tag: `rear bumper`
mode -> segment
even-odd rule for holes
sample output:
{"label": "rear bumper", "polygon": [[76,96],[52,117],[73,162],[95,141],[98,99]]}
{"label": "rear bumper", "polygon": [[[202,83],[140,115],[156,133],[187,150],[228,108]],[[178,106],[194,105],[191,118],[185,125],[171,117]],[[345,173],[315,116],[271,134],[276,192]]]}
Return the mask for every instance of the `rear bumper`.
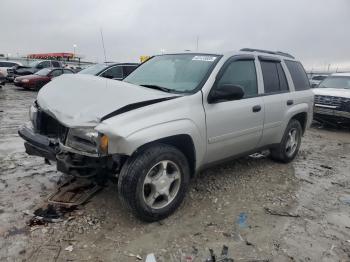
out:
{"label": "rear bumper", "polygon": [[56,156],[58,149],[58,142],[56,142],[45,136],[35,133],[33,129],[28,125],[22,125],[18,131],[18,133],[25,141],[24,145],[26,150],[26,153],[30,155],[38,156],[43,157],[50,160],[56,161]]}

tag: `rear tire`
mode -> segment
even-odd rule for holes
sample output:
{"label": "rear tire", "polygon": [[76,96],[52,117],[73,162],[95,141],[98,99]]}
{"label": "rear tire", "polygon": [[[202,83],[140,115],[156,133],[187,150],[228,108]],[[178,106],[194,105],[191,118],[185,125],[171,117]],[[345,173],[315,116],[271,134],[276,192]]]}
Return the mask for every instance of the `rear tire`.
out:
{"label": "rear tire", "polygon": [[272,159],[276,161],[286,163],[290,162],[294,159],[298,152],[301,144],[302,128],[302,127],[299,121],[295,119],[292,119],[288,124],[281,142],[277,147],[270,149],[271,154],[270,155],[271,159]]}
{"label": "rear tire", "polygon": [[151,222],[160,220],[170,215],[177,209],[184,199],[189,184],[190,174],[189,163],[183,153],[174,147],[163,144],[157,144],[141,151],[130,157],[124,165],[121,171],[118,181],[118,189],[119,197],[124,205],[131,210],[134,215],[140,219],[147,222]]}

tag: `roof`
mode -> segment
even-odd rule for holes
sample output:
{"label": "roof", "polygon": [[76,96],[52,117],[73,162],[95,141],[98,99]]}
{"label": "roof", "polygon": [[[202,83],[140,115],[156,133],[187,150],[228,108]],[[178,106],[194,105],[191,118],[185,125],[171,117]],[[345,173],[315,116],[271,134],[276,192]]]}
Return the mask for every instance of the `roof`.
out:
{"label": "roof", "polygon": [[238,51],[218,52],[186,52],[168,53],[171,54],[181,54],[208,55],[212,55],[229,56],[247,54],[254,55],[258,55],[267,57],[270,56],[275,57],[281,59],[295,60],[294,56],[291,55],[287,53],[279,51],[272,51],[259,49],[243,48]]}

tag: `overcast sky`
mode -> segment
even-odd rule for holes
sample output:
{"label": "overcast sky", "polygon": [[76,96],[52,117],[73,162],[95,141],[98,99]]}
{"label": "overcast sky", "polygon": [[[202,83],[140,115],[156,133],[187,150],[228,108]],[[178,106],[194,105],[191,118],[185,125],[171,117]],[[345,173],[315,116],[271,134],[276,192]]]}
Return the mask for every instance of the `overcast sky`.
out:
{"label": "overcast sky", "polygon": [[290,52],[303,62],[307,69],[318,68],[325,68],[330,64],[332,69],[345,67],[350,69],[350,0],[191,0],[74,0],[2,0],[1,4],[0,25],[0,53],[7,53],[24,55],[30,53],[55,52],[73,52],[73,44],[77,44],[76,53],[86,56],[84,59],[103,62],[103,52],[100,33],[102,27],[107,55],[107,60],[126,62],[131,61],[138,61],[140,55],[150,55],[160,53],[163,48],[167,52],[190,50],[196,51],[196,39],[199,38],[199,51],[220,51],[235,50],[245,47],[250,47]]}

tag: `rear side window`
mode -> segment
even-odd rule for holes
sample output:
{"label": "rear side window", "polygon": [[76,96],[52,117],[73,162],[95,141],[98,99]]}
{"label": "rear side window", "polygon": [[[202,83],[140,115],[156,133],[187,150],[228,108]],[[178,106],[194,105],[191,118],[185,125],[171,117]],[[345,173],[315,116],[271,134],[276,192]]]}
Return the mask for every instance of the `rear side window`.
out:
{"label": "rear side window", "polygon": [[58,67],[60,67],[60,63],[56,61],[52,61],[53,68],[54,67],[60,68]]}
{"label": "rear side window", "polygon": [[307,76],[303,67],[300,62],[286,60],[285,62],[290,73],[295,87],[295,90],[298,91],[305,90],[310,88],[309,80],[308,80]]}
{"label": "rear side window", "polygon": [[273,93],[280,92],[279,78],[278,75],[277,69],[276,62],[266,61],[261,61],[261,65],[263,76],[264,85],[264,89],[265,93]]}
{"label": "rear side window", "polygon": [[255,64],[253,60],[243,60],[239,61],[233,61],[225,70],[223,74],[218,83],[218,84],[231,84],[239,86],[244,90],[244,97],[252,97],[257,95],[258,93],[256,73]]}

